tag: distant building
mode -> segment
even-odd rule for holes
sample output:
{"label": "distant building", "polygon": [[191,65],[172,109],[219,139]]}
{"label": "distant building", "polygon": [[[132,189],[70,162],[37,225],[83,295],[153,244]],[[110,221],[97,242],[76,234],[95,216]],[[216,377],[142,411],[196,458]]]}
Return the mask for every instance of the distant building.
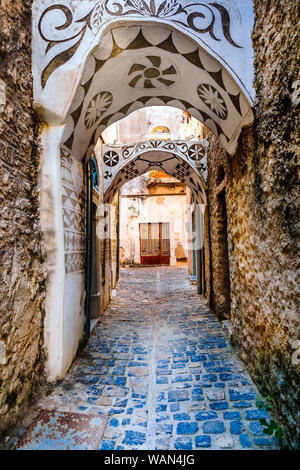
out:
{"label": "distant building", "polygon": [[158,171],[151,171],[127,183],[122,188],[120,196],[120,265],[169,265],[173,266],[185,264],[187,260],[188,250],[187,238],[185,227],[186,186],[175,178]]}

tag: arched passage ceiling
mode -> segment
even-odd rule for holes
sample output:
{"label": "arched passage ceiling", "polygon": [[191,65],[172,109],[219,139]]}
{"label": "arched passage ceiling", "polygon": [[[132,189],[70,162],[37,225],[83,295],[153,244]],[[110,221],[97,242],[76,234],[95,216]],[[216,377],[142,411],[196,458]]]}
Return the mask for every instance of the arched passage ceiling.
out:
{"label": "arched passage ceiling", "polygon": [[109,202],[117,190],[126,182],[151,170],[157,170],[162,171],[174,177],[188,186],[194,193],[199,203],[206,203],[204,178],[207,168],[207,154],[208,146],[206,140],[202,141],[148,141],[137,143],[130,146],[102,145],[102,166],[104,181],[104,197],[105,201]]}
{"label": "arched passage ceiling", "polygon": [[241,127],[252,122],[253,114],[249,103],[229,73],[210,55],[181,33],[160,26],[130,26],[116,28],[106,33],[101,42],[87,60],[81,82],[77,90],[67,117],[62,143],[77,159],[82,159],[89,147],[94,145],[103,130],[109,125],[141,107],[157,105],[173,106],[187,111],[202,122],[217,136],[224,147],[230,153],[234,152]]}

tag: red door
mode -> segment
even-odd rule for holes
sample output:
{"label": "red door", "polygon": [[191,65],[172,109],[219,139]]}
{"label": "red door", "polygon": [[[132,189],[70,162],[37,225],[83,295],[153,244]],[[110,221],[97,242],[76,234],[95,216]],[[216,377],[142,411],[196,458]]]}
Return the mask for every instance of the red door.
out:
{"label": "red door", "polygon": [[141,265],[158,265],[163,264],[170,265],[170,248],[169,223],[140,223],[140,245],[141,261]]}

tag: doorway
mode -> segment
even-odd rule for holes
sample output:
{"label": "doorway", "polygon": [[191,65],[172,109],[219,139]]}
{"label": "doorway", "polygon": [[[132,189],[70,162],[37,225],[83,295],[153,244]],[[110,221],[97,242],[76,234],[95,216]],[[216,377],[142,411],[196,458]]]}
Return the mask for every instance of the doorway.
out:
{"label": "doorway", "polygon": [[140,249],[141,265],[170,265],[170,236],[169,223],[159,223],[139,223],[140,241]]}

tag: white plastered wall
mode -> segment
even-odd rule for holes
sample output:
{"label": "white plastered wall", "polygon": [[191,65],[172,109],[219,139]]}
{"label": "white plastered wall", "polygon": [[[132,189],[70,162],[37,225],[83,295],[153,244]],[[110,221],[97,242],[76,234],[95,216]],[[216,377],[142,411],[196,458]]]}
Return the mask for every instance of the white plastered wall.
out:
{"label": "white plastered wall", "polygon": [[187,234],[185,228],[186,219],[185,215],[186,197],[185,195],[146,196],[140,197],[120,197],[120,231],[121,235],[120,244],[124,251],[125,259],[133,260],[134,264],[140,264],[140,252],[139,223],[145,223],[164,222],[169,223],[170,235],[170,265],[175,267],[176,263],[175,249],[179,241],[183,247],[187,256],[188,251]]}

